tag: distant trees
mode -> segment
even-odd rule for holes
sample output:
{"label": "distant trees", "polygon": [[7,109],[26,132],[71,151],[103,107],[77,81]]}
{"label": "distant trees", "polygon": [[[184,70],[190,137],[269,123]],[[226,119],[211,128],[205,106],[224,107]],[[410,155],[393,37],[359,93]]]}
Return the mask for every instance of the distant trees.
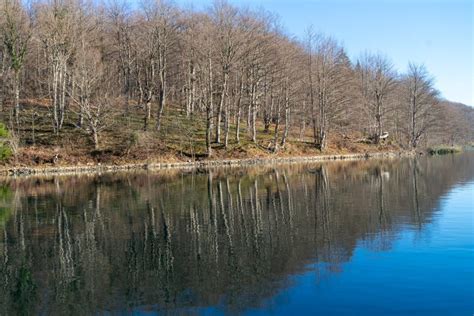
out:
{"label": "distant trees", "polygon": [[434,113],[433,127],[427,131],[426,142],[429,145],[444,144],[455,145],[457,144],[474,143],[474,129],[473,125],[474,119],[474,111],[472,107],[462,104],[442,100],[438,100],[439,103],[435,106],[436,110]]}
{"label": "distant trees", "polygon": [[[218,0],[205,12],[184,10],[165,0],[146,0],[136,9],[131,9],[121,0],[112,1],[106,5],[76,0],[36,0],[28,8],[18,0],[6,0],[1,4],[0,25],[1,81],[4,88],[0,98],[13,109],[12,122],[21,130],[28,130],[22,123],[20,89],[24,98],[46,103],[49,113],[40,111],[38,120],[52,122],[52,131],[59,136],[65,127],[82,129],[90,135],[95,147],[99,147],[99,134],[108,128],[111,118],[117,114],[125,120],[124,129],[143,129],[160,141],[167,133],[162,128],[167,106],[175,113],[182,113],[190,123],[205,129],[205,134],[194,133],[205,141],[205,153],[211,157],[214,142],[225,149],[246,139],[271,151],[279,151],[292,137],[304,141],[308,128],[312,128],[312,144],[322,152],[332,145],[333,138],[354,135],[379,143],[384,132],[395,135],[392,139],[402,145],[416,148],[429,137],[440,139],[472,139],[472,127],[460,128],[441,122],[442,115],[455,115],[453,111],[442,107],[432,79],[424,66],[410,64],[406,74],[398,74],[388,58],[379,54],[365,54],[352,64],[343,46],[334,39],[309,29],[303,42],[287,36],[270,13],[237,8],[223,0]],[[133,122],[132,112],[140,116],[139,128]]]}

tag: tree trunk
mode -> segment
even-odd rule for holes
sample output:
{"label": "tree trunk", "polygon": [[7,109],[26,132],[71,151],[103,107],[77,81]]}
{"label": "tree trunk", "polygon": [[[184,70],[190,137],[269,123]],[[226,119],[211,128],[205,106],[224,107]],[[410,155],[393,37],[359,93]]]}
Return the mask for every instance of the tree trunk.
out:
{"label": "tree trunk", "polygon": [[65,113],[66,101],[66,90],[67,70],[67,66],[66,61],[63,61],[61,81],[60,109],[59,122],[58,130],[61,130],[64,122]]}
{"label": "tree trunk", "polygon": [[166,73],[163,69],[163,71],[160,71],[160,79],[161,87],[159,95],[159,104],[157,116],[157,123],[156,127],[158,131],[160,130],[161,126],[161,120],[163,113],[164,108],[166,101],[167,94],[166,77]]}
{"label": "tree trunk", "polygon": [[[149,82],[146,82],[146,93],[145,106],[144,127],[144,131],[148,131],[148,126],[151,119],[151,103],[154,98],[154,94],[155,78],[155,63],[153,59],[153,57],[150,61],[150,69],[151,73],[150,75]],[[145,74],[146,76],[146,72],[145,70]]]}
{"label": "tree trunk", "polygon": [[318,144],[320,151],[324,151],[326,147],[326,103],[325,96],[323,93],[320,98],[319,112],[319,116],[318,137]]}
{"label": "tree trunk", "polygon": [[213,83],[212,64],[212,60],[209,56],[208,62],[209,70],[208,76],[209,84],[209,92],[208,90],[209,99],[207,100],[206,111],[206,146],[207,156],[210,157],[212,156],[211,139],[212,123],[213,101]]}
{"label": "tree trunk", "polygon": [[280,115],[280,97],[277,102],[276,116],[275,121],[274,135],[273,146],[274,146],[273,151],[274,152],[276,153],[278,150],[278,135],[279,131]]}
{"label": "tree trunk", "polygon": [[53,122],[54,130],[55,134],[58,134],[59,130],[58,128],[59,124],[58,111],[58,79],[59,73],[58,66],[59,68],[58,61],[56,60],[54,61],[53,62],[53,73],[52,94],[53,110]]}
{"label": "tree trunk", "polygon": [[268,133],[270,128],[272,115],[273,105],[273,97],[271,91],[270,94],[270,106],[268,109],[267,96],[267,87],[265,84],[264,95],[264,104],[263,109],[264,107],[264,112],[263,117],[264,115],[264,133]]}
{"label": "tree trunk", "polygon": [[242,111],[241,106],[241,99],[243,91],[243,78],[241,78],[239,91],[237,99],[236,108],[237,112],[236,119],[236,135],[235,133],[237,143],[240,144],[240,133],[241,115]]}
{"label": "tree trunk", "polygon": [[143,130],[146,131],[148,130],[148,126],[151,119],[151,104],[152,92],[150,91],[148,91],[147,96],[145,102],[145,110],[144,121],[144,125]]}
{"label": "tree trunk", "polygon": [[382,112],[381,114],[382,109],[382,105],[380,100],[377,100],[376,111],[376,119],[377,129],[375,137],[375,143],[378,144],[380,143],[380,137],[382,134]]}
{"label": "tree trunk", "polygon": [[[281,146],[282,148],[285,146],[287,138],[289,133],[290,121],[290,111],[289,98],[289,94],[288,87],[286,88],[285,103],[285,127],[281,142]],[[288,77],[287,79],[287,85],[288,83]]]}
{"label": "tree trunk", "polygon": [[161,51],[160,54],[160,91],[158,101],[158,113],[156,117],[156,130],[159,131],[161,127],[161,118],[163,115],[163,110],[166,104],[167,91],[166,80],[166,58],[165,51]]}
{"label": "tree trunk", "polygon": [[411,145],[413,149],[415,149],[417,145],[416,136],[416,101],[415,96],[412,97],[411,112]]}
{"label": "tree trunk", "polygon": [[19,118],[20,109],[19,100],[19,92],[20,78],[20,74],[19,70],[15,70],[14,77],[14,116],[17,128],[18,129],[20,125]]}
{"label": "tree trunk", "polygon": [[195,92],[195,70],[196,72],[194,65],[192,61],[190,61],[189,70],[189,72],[188,77],[189,75],[188,84],[188,90],[186,112],[186,116],[189,118],[192,113],[194,112]]}
{"label": "tree trunk", "polygon": [[96,128],[92,128],[94,148],[96,150],[100,149],[99,148],[99,144],[98,133]]}
{"label": "tree trunk", "polygon": [[224,78],[222,88],[219,105],[218,106],[216,120],[216,127],[215,125],[216,130],[215,141],[216,143],[220,143],[221,133],[221,129],[222,113],[224,105],[225,99],[225,97],[227,90],[228,73],[225,70],[224,74]]}
{"label": "tree trunk", "polygon": [[224,146],[227,150],[228,145],[229,135],[230,123],[229,125],[230,115],[229,106],[228,102],[226,102],[224,116],[225,114],[224,121],[224,127],[225,131],[224,138]]}
{"label": "tree trunk", "polygon": [[256,134],[256,121],[257,117],[256,100],[256,85],[252,83],[251,103],[250,101],[251,107],[250,106],[251,112],[251,128],[252,142],[257,143]]}

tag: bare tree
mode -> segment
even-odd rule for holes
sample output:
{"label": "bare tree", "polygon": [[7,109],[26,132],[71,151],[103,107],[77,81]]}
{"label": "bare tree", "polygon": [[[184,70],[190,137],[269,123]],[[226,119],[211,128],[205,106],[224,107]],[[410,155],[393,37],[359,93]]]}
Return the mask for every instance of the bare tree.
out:
{"label": "bare tree", "polygon": [[311,111],[313,128],[314,143],[322,152],[326,147],[327,137],[330,127],[336,120],[340,118],[341,110],[346,107],[349,100],[347,92],[351,77],[350,70],[350,63],[342,47],[340,47],[334,39],[315,33],[310,28],[307,33],[306,54],[306,68],[308,75],[307,86],[309,103]]}
{"label": "bare tree", "polygon": [[[378,143],[389,134],[391,144],[408,145],[413,148],[438,142],[456,143],[474,141],[474,113],[467,108],[440,100],[431,77],[423,66],[410,64],[407,74],[398,76],[388,58],[378,54],[365,54],[353,65],[344,48],[337,40],[309,29],[303,42],[288,35],[273,15],[263,10],[256,11],[233,6],[225,0],[215,0],[208,10],[181,9],[169,0],[145,0],[138,6],[128,6],[125,0],[112,0],[105,5],[93,1],[67,0],[37,0],[30,5],[18,0],[4,0],[0,5],[0,71],[2,107],[12,105],[13,112],[0,111],[0,119],[11,122],[20,131],[28,130],[30,121],[33,132],[21,138],[25,144],[47,142],[51,148],[68,144],[68,140],[60,137],[45,138],[37,132],[45,122],[51,122],[50,131],[57,135],[64,129],[80,128],[88,133],[97,148],[102,147],[107,135],[119,142],[129,135],[142,140],[141,126],[147,131],[146,152],[155,147],[158,155],[173,142],[183,144],[192,139],[192,157],[202,141],[201,155],[212,156],[215,149],[221,155],[234,154],[233,142],[245,146],[244,138],[253,142],[256,148],[272,151],[284,150],[287,143],[312,137],[313,147],[323,151],[330,146],[350,146],[351,140]],[[36,106],[31,116],[20,115],[20,90],[25,106],[32,104]],[[124,133],[108,133],[108,128],[115,121],[124,125]],[[164,120],[163,115],[169,105],[170,119]],[[185,148],[176,148],[183,155],[189,154]],[[152,123],[156,123],[154,133],[149,131]]]}
{"label": "bare tree", "polygon": [[[222,117],[228,93],[228,85],[230,73],[234,64],[239,57],[239,49],[243,42],[242,35],[239,31],[240,18],[237,9],[224,0],[215,0],[210,13],[212,19],[215,32],[214,36],[216,40],[214,44],[217,46],[218,61],[220,68],[221,78],[220,97],[219,102],[217,107],[215,127],[215,143],[221,143],[221,127]],[[226,126],[228,126],[228,112],[226,109]]]}
{"label": "bare tree", "polygon": [[113,121],[115,110],[114,104],[117,100],[112,93],[113,81],[110,77],[110,73],[104,64],[104,59],[103,52],[98,48],[101,40],[100,35],[103,31],[99,22],[91,18],[87,19],[78,18],[76,27],[77,29],[75,41],[76,55],[74,60],[74,64],[69,67],[71,70],[68,75],[73,79],[68,91],[68,95],[79,108],[78,112],[80,119],[77,126],[85,131],[91,136],[95,149],[99,150],[99,138],[102,131],[108,128]]}
{"label": "bare tree", "polygon": [[388,110],[388,99],[391,95],[396,85],[396,74],[390,61],[385,57],[379,54],[374,55],[366,53],[358,60],[357,64],[359,87],[364,105],[368,115],[372,120],[368,129],[371,130],[375,127],[375,133],[374,138],[376,143],[379,143],[383,132],[383,125],[386,114]]}
{"label": "bare tree", "polygon": [[36,11],[36,18],[38,24],[36,37],[40,40],[43,46],[44,53],[48,60],[47,66],[49,71],[49,76],[44,79],[48,80],[48,89],[52,104],[53,127],[56,134],[59,134],[63,126],[66,112],[68,75],[68,69],[75,50],[75,40],[77,35],[78,17],[81,11],[76,2],[57,1],[50,3],[38,4]]}
{"label": "bare tree", "polygon": [[111,2],[111,3],[107,9],[107,13],[110,35],[112,38],[112,55],[118,56],[118,76],[121,83],[122,94],[125,96],[125,110],[124,114],[127,118],[129,124],[130,100],[133,98],[136,87],[136,79],[134,75],[136,74],[137,47],[135,34],[136,26],[133,22],[132,15],[125,2],[121,2],[121,0]]}
{"label": "bare tree", "polygon": [[148,0],[143,3],[143,10],[145,18],[144,29],[143,36],[144,34],[143,42],[148,43],[146,59],[146,80],[147,84],[146,103],[147,114],[145,120],[145,130],[150,116],[151,103],[156,94],[158,100],[158,106],[156,120],[156,129],[160,131],[161,123],[161,119],[167,98],[168,90],[167,82],[169,66],[169,61],[173,49],[176,43],[176,31],[178,27],[178,10],[169,2],[165,0]]}
{"label": "bare tree", "polygon": [[193,38],[190,44],[195,52],[194,59],[194,64],[195,70],[194,79],[202,94],[200,101],[204,112],[206,129],[205,135],[206,153],[208,157],[212,157],[212,135],[215,101],[214,102],[215,88],[215,61],[216,57],[215,47],[213,44],[213,28],[212,23],[209,18],[201,15],[201,19],[196,23],[194,23],[187,28],[188,36]]}
{"label": "bare tree", "polygon": [[84,47],[77,64],[75,75],[77,79],[76,93],[73,99],[78,106],[80,114],[83,118],[84,122],[79,127],[85,131],[91,136],[95,150],[99,149],[99,138],[102,131],[108,128],[113,121],[115,110],[113,103],[117,101],[107,92],[110,91],[110,86],[107,82],[107,78],[102,65],[100,52],[94,50],[89,47]]}
{"label": "bare tree", "polygon": [[19,126],[19,120],[20,106],[19,102],[20,88],[20,75],[23,67],[28,45],[31,35],[30,19],[20,1],[16,0],[7,0],[2,3],[2,10],[0,18],[0,29],[6,54],[9,60],[9,67],[13,72],[14,116],[17,127]]}
{"label": "bare tree", "polygon": [[413,148],[417,147],[421,138],[425,135],[428,129],[433,126],[433,121],[435,118],[435,107],[438,102],[437,100],[438,92],[434,87],[434,80],[429,74],[425,66],[412,63],[409,63],[407,74],[402,79],[404,95],[404,99],[406,104],[406,108],[408,115],[408,127],[407,131],[410,146]]}

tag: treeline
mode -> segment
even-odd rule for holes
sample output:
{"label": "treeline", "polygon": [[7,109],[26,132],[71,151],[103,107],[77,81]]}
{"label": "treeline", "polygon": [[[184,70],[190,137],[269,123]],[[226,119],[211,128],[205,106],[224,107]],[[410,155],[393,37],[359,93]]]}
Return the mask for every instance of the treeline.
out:
{"label": "treeline", "polygon": [[[256,144],[258,133],[272,134],[268,150],[275,152],[283,148],[291,135],[301,139],[307,135],[316,148],[323,151],[334,134],[346,137],[357,135],[360,140],[378,143],[387,137],[400,146],[413,148],[434,143],[460,143],[473,141],[473,122],[441,103],[432,77],[423,65],[410,63],[405,73],[398,73],[388,58],[380,54],[365,53],[353,63],[344,48],[335,38],[319,34],[309,27],[304,39],[296,39],[287,35],[273,15],[267,12],[237,8],[224,1],[216,1],[204,12],[177,7],[173,3],[159,0],[145,0],[134,10],[118,0],[103,6],[86,0],[40,0],[24,3],[18,0],[6,0],[1,3],[0,31],[1,39],[1,110],[8,126],[20,145],[26,130],[34,132],[35,121],[49,121],[48,128],[60,138],[65,128],[81,129],[91,137],[96,149],[101,145],[101,134],[113,124],[115,130],[153,133],[161,130],[166,108],[176,108],[191,121],[204,122],[205,133],[196,136],[205,139],[205,154],[212,156],[212,144],[217,143],[226,148],[231,143],[239,143],[244,136]],[[31,100],[47,109],[24,113],[24,108]],[[130,124],[130,116],[141,115],[141,125]],[[156,133],[162,138],[167,134]]]}

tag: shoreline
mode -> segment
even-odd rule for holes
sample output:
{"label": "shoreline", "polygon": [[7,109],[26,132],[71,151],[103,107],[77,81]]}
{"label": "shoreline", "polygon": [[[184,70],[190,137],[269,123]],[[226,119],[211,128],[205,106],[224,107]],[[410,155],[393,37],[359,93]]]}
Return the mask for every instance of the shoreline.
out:
{"label": "shoreline", "polygon": [[358,160],[376,158],[394,158],[405,157],[415,155],[410,151],[389,151],[385,152],[359,153],[347,154],[325,155],[309,156],[250,158],[236,159],[208,160],[181,162],[135,163],[129,164],[105,165],[98,164],[94,165],[60,166],[26,167],[7,167],[0,169],[0,175],[8,177],[24,177],[40,175],[72,175],[92,173],[110,173],[123,171],[146,170],[150,171],[168,169],[188,169],[218,167],[242,167],[254,165],[276,164],[287,163],[298,163],[326,161]]}

